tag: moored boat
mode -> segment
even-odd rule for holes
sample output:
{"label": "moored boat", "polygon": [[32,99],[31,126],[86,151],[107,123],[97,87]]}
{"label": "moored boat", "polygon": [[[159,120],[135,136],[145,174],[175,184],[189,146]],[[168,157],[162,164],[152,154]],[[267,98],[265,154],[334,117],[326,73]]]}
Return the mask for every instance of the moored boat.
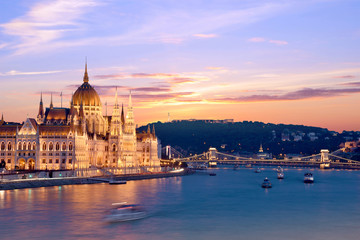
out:
{"label": "moored boat", "polygon": [[109,181],[109,184],[125,184],[128,182],[125,180],[113,180],[113,179]]}
{"label": "moored boat", "polygon": [[312,173],[305,173],[304,176],[304,183],[313,183],[314,182],[314,178]]}
{"label": "moored boat", "polygon": [[262,172],[261,171],[261,170],[262,169],[258,168],[253,172],[258,173]]}
{"label": "moored boat", "polygon": [[261,188],[272,188],[272,185],[268,178],[266,177],[264,180],[264,181],[261,186],[263,187]]}
{"label": "moored boat", "polygon": [[277,178],[280,179],[284,179],[284,173],[282,172],[278,172],[277,174]]}

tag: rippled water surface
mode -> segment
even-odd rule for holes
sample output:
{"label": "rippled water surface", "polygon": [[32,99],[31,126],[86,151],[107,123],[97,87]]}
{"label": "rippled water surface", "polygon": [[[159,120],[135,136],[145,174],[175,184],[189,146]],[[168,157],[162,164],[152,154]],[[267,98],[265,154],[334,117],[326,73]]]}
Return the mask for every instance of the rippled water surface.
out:
{"label": "rippled water surface", "polygon": [[[282,239],[328,239],[360,239],[360,171],[311,170],[315,177],[315,184],[303,184],[303,174],[310,169],[285,168],[285,180],[276,180],[276,172],[271,168],[264,168],[261,173],[254,173],[254,169],[244,169],[221,168],[213,170],[218,176],[199,174],[182,177],[134,181],[130,181],[125,185],[92,184],[5,191],[0,191],[0,239],[174,239],[244,239],[248,240],[257,239],[277,240]],[[149,216],[144,219],[130,222],[110,224],[103,222],[103,218],[113,202],[124,202],[142,204],[149,212]],[[273,189],[262,189],[260,185],[266,176],[273,184]]]}

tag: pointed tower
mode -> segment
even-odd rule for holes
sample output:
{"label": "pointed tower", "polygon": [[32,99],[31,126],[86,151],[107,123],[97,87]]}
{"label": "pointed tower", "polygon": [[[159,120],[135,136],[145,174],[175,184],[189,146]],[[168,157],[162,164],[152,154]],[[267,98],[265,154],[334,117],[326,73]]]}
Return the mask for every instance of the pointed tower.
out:
{"label": "pointed tower", "polygon": [[116,86],[115,99],[115,103],[113,109],[111,121],[111,125],[110,129],[111,135],[115,136],[119,136],[121,133],[121,121],[120,110],[118,102],[117,88]]}
{"label": "pointed tower", "polygon": [[39,124],[43,123],[45,114],[44,113],[44,109],[42,95],[42,91],[41,94],[40,100],[39,109],[37,117],[37,123]]}
{"label": "pointed tower", "polygon": [[125,121],[124,108],[122,103],[121,117],[121,122],[123,126],[125,123]]}
{"label": "pointed tower", "polygon": [[122,155],[123,155],[122,159],[124,159],[124,163],[128,166],[138,166],[139,162],[137,160],[136,152],[137,146],[137,142],[135,125],[134,118],[133,109],[132,104],[131,93],[130,91],[128,107],[125,123],[124,126],[124,130],[122,134]]}
{"label": "pointed tower", "polygon": [[53,109],[53,103],[52,92],[51,94],[51,98],[50,109]]}
{"label": "pointed tower", "polygon": [[87,60],[86,58],[85,66],[85,70],[83,80],[84,83],[88,83],[89,81],[89,79],[87,69]]}

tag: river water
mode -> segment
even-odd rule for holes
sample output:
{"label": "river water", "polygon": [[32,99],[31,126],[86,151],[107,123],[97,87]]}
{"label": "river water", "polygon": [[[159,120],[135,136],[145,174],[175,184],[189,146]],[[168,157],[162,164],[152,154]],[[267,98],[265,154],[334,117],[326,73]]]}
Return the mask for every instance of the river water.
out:
{"label": "river water", "polygon": [[[360,239],[360,171],[311,170],[314,174],[315,184],[303,184],[303,174],[311,169],[290,168],[285,170],[285,180],[278,180],[274,169],[265,167],[261,173],[254,173],[253,169],[240,168],[236,170],[224,167],[210,171],[216,172],[217,176],[198,174],[180,177],[134,181],[130,181],[125,185],[115,185],[101,184],[64,186],[4,191],[0,191],[0,239],[127,239],[131,240],[144,239],[243,239],[247,240],[256,239],[278,240],[283,239],[308,239],[317,240]],[[150,212],[147,218],[130,222],[110,224],[102,221],[112,203],[124,201],[143,205]],[[273,185],[273,189],[262,189],[260,185],[265,177],[269,178]]]}

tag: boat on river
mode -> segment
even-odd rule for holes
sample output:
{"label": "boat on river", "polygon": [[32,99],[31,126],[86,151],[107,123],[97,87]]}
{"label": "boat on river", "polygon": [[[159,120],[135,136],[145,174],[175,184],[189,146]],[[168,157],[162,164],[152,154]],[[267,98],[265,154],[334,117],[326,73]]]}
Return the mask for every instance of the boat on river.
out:
{"label": "boat on river", "polygon": [[304,183],[313,183],[314,182],[314,178],[312,173],[305,173],[304,176]]}
{"label": "boat on river", "polygon": [[282,172],[278,172],[277,174],[277,178],[280,179],[284,179],[284,173]]}
{"label": "boat on river", "polygon": [[261,173],[261,169],[259,168],[258,168],[253,172],[257,173]]}
{"label": "boat on river", "polygon": [[115,184],[113,185],[118,184],[125,184],[128,182],[125,180],[117,180],[111,179],[111,181],[110,179],[108,183],[111,184]]}
{"label": "boat on river", "polygon": [[272,185],[268,178],[266,177],[264,180],[264,181],[261,186],[263,187],[261,188],[272,188]]}
{"label": "boat on river", "polygon": [[132,204],[128,204],[125,202],[121,203],[113,203],[113,209],[110,210],[110,214],[106,215],[104,220],[107,222],[120,222],[131,221],[141,219],[146,217],[147,215],[146,211],[140,206],[138,205]]}

